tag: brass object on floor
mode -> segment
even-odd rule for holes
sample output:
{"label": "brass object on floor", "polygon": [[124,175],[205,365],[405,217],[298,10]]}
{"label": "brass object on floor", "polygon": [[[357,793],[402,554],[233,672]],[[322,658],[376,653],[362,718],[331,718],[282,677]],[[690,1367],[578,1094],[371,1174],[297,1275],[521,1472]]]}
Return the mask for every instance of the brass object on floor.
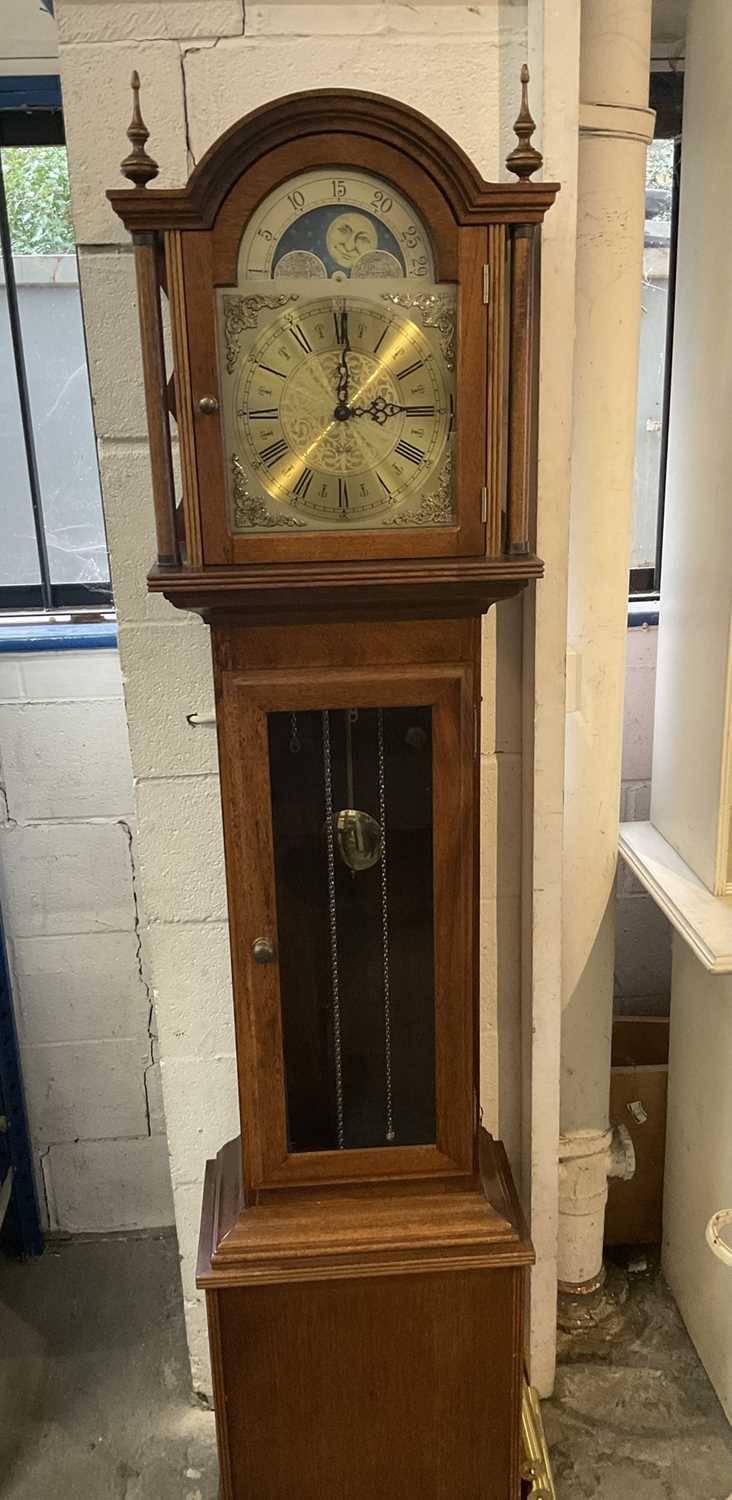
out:
{"label": "brass object on floor", "polygon": [[522,1493],[526,1500],[557,1500],[543,1425],[538,1394],[524,1379],[522,1387],[522,1409],[521,1422],[524,1463],[522,1469]]}

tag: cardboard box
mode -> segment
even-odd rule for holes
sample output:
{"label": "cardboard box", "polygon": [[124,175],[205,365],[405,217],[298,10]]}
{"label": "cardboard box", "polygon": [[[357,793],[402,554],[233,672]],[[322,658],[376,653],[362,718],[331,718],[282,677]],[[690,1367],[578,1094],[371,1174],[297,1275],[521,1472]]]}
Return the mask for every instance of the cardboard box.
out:
{"label": "cardboard box", "polygon": [[610,1096],[610,1120],[612,1125],[625,1124],[629,1130],[636,1153],[636,1173],[630,1181],[610,1180],[605,1227],[605,1244],[660,1244],[662,1233],[663,1185],[665,1146],[669,1034],[669,1018],[645,1017],[619,1017],[614,1020]]}

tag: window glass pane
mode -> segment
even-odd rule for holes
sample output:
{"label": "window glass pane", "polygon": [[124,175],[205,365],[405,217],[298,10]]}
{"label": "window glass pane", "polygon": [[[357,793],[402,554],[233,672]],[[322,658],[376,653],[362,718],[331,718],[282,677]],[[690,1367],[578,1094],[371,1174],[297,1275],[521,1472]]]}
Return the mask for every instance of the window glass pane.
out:
{"label": "window glass pane", "polygon": [[646,209],[636,437],[634,502],[631,568],[655,568],[659,474],[660,469],[671,225],[674,143],[671,139],[654,141],[648,151],[646,181]]}
{"label": "window glass pane", "polygon": [[108,582],[108,566],[73,235],[65,148],[60,146],[4,147],[2,161],[27,375],[51,578],[55,584]]}
{"label": "window glass pane", "polygon": [[433,965],[431,709],[414,707],[270,713],[269,736],[280,980],[284,1042],[289,1150],[298,1151],[432,1143],[435,1138],[435,1043]]}
{"label": "window glass pane", "polygon": [[11,340],[4,269],[0,257],[0,450],[3,474],[2,489],[3,496],[2,545],[0,549],[0,586],[38,585],[40,576],[20,408]]}

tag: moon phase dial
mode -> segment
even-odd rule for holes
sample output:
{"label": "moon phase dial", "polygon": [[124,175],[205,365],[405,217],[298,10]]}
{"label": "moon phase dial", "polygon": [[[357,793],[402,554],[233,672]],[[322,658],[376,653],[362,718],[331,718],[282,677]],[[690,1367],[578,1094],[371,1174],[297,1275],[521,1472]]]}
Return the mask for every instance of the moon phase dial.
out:
{"label": "moon phase dial", "polygon": [[435,280],[434,259],[429,234],[414,206],[390,183],[363,171],[327,169],[299,174],[280,185],[257,207],[244,232],[239,251],[237,279],[239,283],[264,279],[307,279],[326,277],[339,282],[368,279],[420,278],[426,282]]}
{"label": "moon phase dial", "polygon": [[452,436],[452,379],[429,335],[405,314],[369,301],[329,297],[298,305],[274,318],[252,342],[231,386],[232,424],[238,460],[253,488],[265,492],[277,508],[305,519],[312,527],[377,526],[424,492],[433,489],[447,458]]}

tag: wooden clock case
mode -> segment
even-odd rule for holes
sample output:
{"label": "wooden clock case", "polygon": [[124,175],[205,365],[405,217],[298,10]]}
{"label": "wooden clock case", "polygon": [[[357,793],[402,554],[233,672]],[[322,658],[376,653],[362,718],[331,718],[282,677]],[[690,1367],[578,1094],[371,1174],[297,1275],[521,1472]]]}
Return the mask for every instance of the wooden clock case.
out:
{"label": "wooden clock case", "polygon": [[[198,1275],[207,1295],[223,1500],[319,1500],[324,1492],[349,1500],[380,1494],[427,1500],[516,1500],[519,1494],[524,1281],[532,1252],[502,1148],[480,1128],[477,1102],[479,733],[481,615],[542,573],[534,551],[540,223],[558,188],[526,180],[542,161],[533,147],[525,86],[510,165],[516,183],[486,184],[456,144],[420,114],[390,99],[342,90],[297,94],[253,112],[215,143],[180,191],[147,188],[154,173],[133,80],[132,152],[122,167],[134,186],[108,195],[135,243],[158,551],[148,586],[211,624],[221,776],[242,1132],[207,1168]],[[218,391],[213,288],[233,282],[241,229],[263,196],[295,171],[340,163],[383,175],[420,209],[433,237],[439,280],[458,285],[457,340],[456,518],[450,527],[352,533],[233,535],[227,522],[221,430],[204,401]],[[325,702],[334,710],[352,703],[428,705],[433,723],[435,1142],[343,1151],[288,1149],[278,962],[263,966],[251,956],[256,937],[277,932],[266,722],[269,711],[312,708]],[[178,431],[184,495],[176,504],[171,447],[171,415]],[[169,302],[174,369],[166,371],[161,297]]]}

